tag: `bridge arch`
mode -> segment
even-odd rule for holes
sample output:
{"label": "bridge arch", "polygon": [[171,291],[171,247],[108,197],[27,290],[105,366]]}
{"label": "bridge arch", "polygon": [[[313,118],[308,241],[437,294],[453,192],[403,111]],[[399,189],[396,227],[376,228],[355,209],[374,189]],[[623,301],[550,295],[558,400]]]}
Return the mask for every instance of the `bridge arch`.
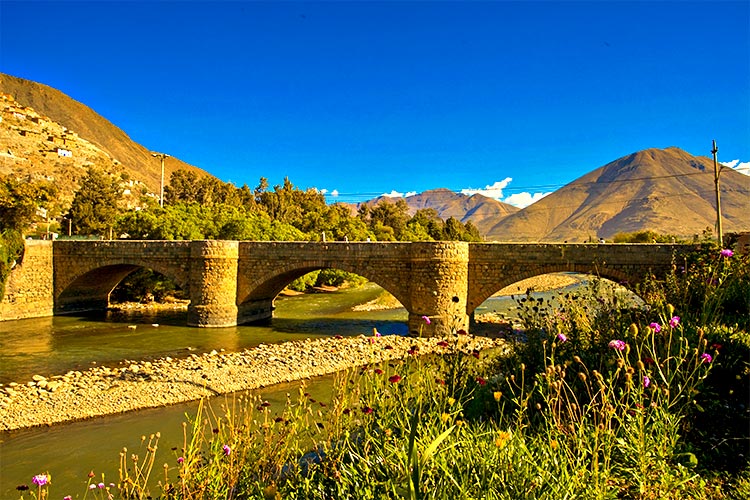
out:
{"label": "bridge arch", "polygon": [[104,309],[108,307],[110,294],[127,276],[140,269],[150,269],[164,276],[172,281],[186,293],[189,289],[189,280],[187,275],[168,266],[164,266],[157,262],[145,262],[141,259],[114,259],[110,262],[101,262],[77,269],[75,274],[65,272],[55,284],[55,313],[65,313]]}
{"label": "bridge arch", "polygon": [[471,315],[477,307],[496,293],[506,287],[523,280],[546,274],[569,272],[605,278],[623,286],[635,293],[633,286],[642,280],[642,278],[631,276],[618,269],[605,266],[598,266],[593,270],[591,265],[575,264],[550,264],[527,269],[512,275],[505,275],[495,281],[485,282],[469,291],[469,299],[467,303],[467,314]]}
{"label": "bridge arch", "polygon": [[264,274],[260,276],[247,276],[242,273],[238,276],[238,293],[237,297],[238,315],[238,323],[246,323],[254,321],[269,319],[274,308],[274,301],[287,285],[296,279],[311,272],[324,269],[336,269],[359,275],[376,284],[393,295],[406,308],[409,302],[408,290],[390,276],[384,276],[371,266],[367,266],[360,263],[339,262],[333,265],[329,262],[319,260],[300,263],[289,263],[275,268],[273,272]]}

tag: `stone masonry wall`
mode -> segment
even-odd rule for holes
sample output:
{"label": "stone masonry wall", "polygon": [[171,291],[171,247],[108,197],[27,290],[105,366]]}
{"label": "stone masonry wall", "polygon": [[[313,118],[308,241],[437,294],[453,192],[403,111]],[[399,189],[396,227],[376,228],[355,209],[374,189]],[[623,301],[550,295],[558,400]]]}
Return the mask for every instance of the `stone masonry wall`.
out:
{"label": "stone masonry wall", "polygon": [[53,315],[53,246],[52,241],[26,240],[24,254],[21,262],[16,265],[11,272],[5,291],[5,295],[0,303],[0,321],[49,316]]}

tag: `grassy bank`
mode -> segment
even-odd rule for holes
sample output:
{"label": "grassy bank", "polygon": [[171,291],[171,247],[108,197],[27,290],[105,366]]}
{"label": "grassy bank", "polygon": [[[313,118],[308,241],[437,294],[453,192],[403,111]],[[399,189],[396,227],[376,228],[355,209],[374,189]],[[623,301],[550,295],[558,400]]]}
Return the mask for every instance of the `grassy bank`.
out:
{"label": "grassy bank", "polygon": [[[120,478],[91,477],[83,498],[147,498],[146,477],[161,477],[160,491],[150,491],[152,497],[175,498],[357,499],[404,498],[414,499],[621,498],[656,499],[749,498],[750,492],[748,391],[750,266],[747,257],[711,247],[676,266],[668,280],[648,283],[638,292],[648,305],[644,308],[625,308],[598,293],[596,279],[587,291],[561,297],[557,307],[530,294],[519,299],[525,329],[509,339],[512,351],[464,349],[465,335],[459,330],[441,341],[445,354],[424,356],[412,348],[404,360],[375,363],[340,375],[332,401],[321,403],[310,398],[303,388],[277,410],[259,399],[239,398],[220,408],[203,407],[199,416],[184,425],[184,442],[169,464],[153,463],[159,436],[146,437],[141,451],[123,450]],[[42,473],[21,498],[46,497],[53,487]],[[380,338],[372,337],[372,349],[386,349]]]}

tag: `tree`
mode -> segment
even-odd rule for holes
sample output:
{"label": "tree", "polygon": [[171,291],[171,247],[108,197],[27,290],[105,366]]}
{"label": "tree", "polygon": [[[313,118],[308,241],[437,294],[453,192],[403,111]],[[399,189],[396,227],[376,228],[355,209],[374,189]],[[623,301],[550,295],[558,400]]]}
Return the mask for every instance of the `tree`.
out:
{"label": "tree", "polygon": [[12,230],[22,233],[35,221],[39,208],[49,208],[58,193],[54,185],[48,182],[26,182],[6,176],[0,179],[0,231]]}
{"label": "tree", "polygon": [[118,205],[120,199],[118,181],[99,170],[91,167],[81,182],[81,186],[75,194],[70,210],[69,216],[76,234],[83,235],[97,235],[106,236],[114,228],[117,217],[120,212]]}

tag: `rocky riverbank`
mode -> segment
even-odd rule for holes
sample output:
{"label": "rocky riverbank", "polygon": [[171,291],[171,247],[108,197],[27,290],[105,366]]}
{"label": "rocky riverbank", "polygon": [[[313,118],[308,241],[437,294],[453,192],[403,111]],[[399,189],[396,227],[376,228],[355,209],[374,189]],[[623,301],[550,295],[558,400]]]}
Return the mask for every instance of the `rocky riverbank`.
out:
{"label": "rocky riverbank", "polygon": [[[25,384],[12,383],[0,388],[0,431],[50,425],[146,408],[165,406],[231,392],[261,388],[267,386],[331,373],[362,365],[406,357],[415,345],[420,355],[437,352],[446,352],[451,348],[438,345],[440,338],[411,338],[392,335],[380,337],[334,337],[266,345],[231,353],[214,351],[179,359],[167,357],[153,361],[124,361],[115,367],[99,367],[52,376],[36,375]],[[502,340],[459,335],[461,349],[470,351],[502,346]]]}

